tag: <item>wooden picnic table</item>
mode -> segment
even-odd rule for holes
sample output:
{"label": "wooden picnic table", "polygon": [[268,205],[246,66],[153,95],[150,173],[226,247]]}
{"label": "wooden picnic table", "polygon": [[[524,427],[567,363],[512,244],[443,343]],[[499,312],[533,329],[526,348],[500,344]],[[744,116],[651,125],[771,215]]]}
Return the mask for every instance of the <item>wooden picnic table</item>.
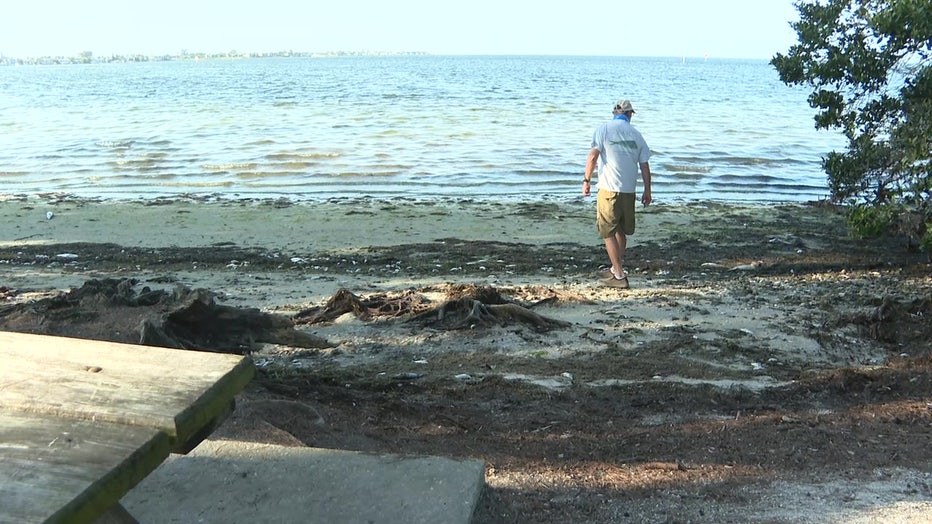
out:
{"label": "wooden picnic table", "polygon": [[0,331],[0,523],[92,523],[103,515],[124,512],[118,503],[122,496],[173,453],[186,453],[206,437],[233,408],[234,398],[254,376],[255,369],[249,357]]}

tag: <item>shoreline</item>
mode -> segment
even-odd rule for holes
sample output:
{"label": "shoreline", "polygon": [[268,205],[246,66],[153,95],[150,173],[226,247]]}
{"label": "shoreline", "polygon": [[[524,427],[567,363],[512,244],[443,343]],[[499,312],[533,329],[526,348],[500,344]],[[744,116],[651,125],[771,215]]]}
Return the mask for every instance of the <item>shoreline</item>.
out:
{"label": "shoreline", "polygon": [[[0,197],[0,247],[21,244],[55,244],[93,242],[152,247],[189,247],[228,244],[286,250],[307,247],[320,250],[422,242],[445,238],[510,240],[517,242],[578,242],[602,244],[594,228],[595,196],[521,201],[467,199],[437,200],[350,198],[310,202],[304,200],[197,197],[180,197],[146,200],[105,200],[58,196],[6,196]],[[750,203],[704,200],[653,204],[637,208],[638,230],[630,239],[632,247],[644,240],[666,235],[653,218],[661,216],[679,223],[691,216],[713,213],[756,212],[777,208],[825,207],[823,201]],[[545,222],[546,228],[534,227]],[[387,221],[390,227],[379,227]]]}
{"label": "shoreline", "polygon": [[[447,282],[550,285],[570,281],[587,282],[607,258],[595,226],[595,198],[509,203],[499,201],[421,202],[362,199],[311,203],[282,200],[220,200],[209,198],[120,201],[103,201],[54,197],[0,199],[0,285],[27,293],[80,288],[88,278],[131,277],[150,287],[172,287],[177,284],[210,290],[231,305],[276,309],[325,300],[340,288],[359,290],[390,289]],[[636,234],[629,238],[630,269],[641,278],[664,272],[666,268],[641,269],[640,245],[665,245],[673,239],[701,238],[712,228],[729,224],[729,217],[745,220],[785,210],[792,214],[831,215],[815,206],[792,204],[773,206],[704,202],[683,204],[656,204],[638,209]],[[453,240],[477,244],[463,252],[443,246]],[[509,264],[482,263],[494,251]],[[395,259],[406,259],[404,272],[394,264]],[[380,266],[366,262],[373,259],[386,259]],[[676,257],[676,252],[660,253],[656,257]],[[397,251],[394,258],[377,252]],[[553,255],[534,254],[539,249]]]}

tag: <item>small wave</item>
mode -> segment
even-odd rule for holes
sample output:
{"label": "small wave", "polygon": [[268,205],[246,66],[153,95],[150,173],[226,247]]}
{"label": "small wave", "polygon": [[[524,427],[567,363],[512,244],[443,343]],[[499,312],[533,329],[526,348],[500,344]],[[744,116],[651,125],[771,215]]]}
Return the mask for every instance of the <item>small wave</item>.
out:
{"label": "small wave", "polygon": [[739,156],[725,154],[709,154],[711,155],[691,156],[674,156],[673,161],[690,165],[698,164],[715,166],[718,165],[725,165],[745,167],[748,166],[782,166],[788,164],[795,164],[804,163],[799,160],[788,158],[778,158]]}
{"label": "small wave", "polygon": [[751,183],[771,183],[783,180],[782,178],[769,175],[755,175],[751,176],[747,175],[731,174],[723,174],[716,177],[712,180],[724,183],[736,183],[740,184]]}
{"label": "small wave", "polygon": [[711,172],[713,168],[709,166],[702,166],[691,164],[675,164],[663,163],[658,165],[668,172],[687,173],[695,173],[699,174]]}
{"label": "small wave", "polygon": [[317,162],[305,161],[287,161],[285,162],[281,162],[273,163],[274,167],[283,169],[292,170],[298,170],[305,171],[310,168],[317,166],[321,163]]}
{"label": "small wave", "polygon": [[551,108],[544,108],[539,110],[540,113],[547,114],[558,114],[571,113],[571,111],[567,109],[556,107]]}
{"label": "small wave", "polygon": [[133,170],[141,172],[147,172],[164,168],[163,164],[156,159],[141,158],[137,159],[130,158],[107,162],[104,164],[123,170]]}
{"label": "small wave", "polygon": [[126,139],[128,140],[100,140],[94,143],[98,146],[111,149],[124,149],[132,147],[136,140]]}
{"label": "small wave", "polygon": [[240,180],[267,180],[274,183],[278,183],[283,180],[298,178],[308,178],[310,176],[305,170],[257,170],[255,171],[244,171],[235,173],[233,176]]}
{"label": "small wave", "polygon": [[157,160],[162,160],[168,157],[169,153],[163,150],[158,151],[150,152],[144,154],[143,157],[154,161]]}
{"label": "small wave", "polygon": [[416,100],[423,99],[424,95],[417,93],[386,93],[382,95],[383,99],[392,101],[403,100]]}
{"label": "small wave", "polygon": [[807,189],[823,189],[815,186],[800,184],[793,184],[749,181],[740,183],[710,182],[704,184],[705,187],[714,188],[730,188],[734,190],[751,189],[757,189],[766,190],[770,192],[783,190],[788,191],[797,191]]}
{"label": "small wave", "polygon": [[200,188],[223,187],[231,187],[235,185],[235,182],[231,181],[213,181],[209,182],[205,181],[196,181],[185,180],[176,182],[160,184],[165,187],[187,187]]}
{"label": "small wave", "polygon": [[652,178],[653,183],[663,183],[664,180],[687,181],[700,181],[706,178],[705,173],[687,172],[658,172]]}
{"label": "small wave", "polygon": [[342,154],[335,152],[311,152],[307,153],[273,153],[265,155],[265,158],[269,160],[282,161],[313,159],[338,158]]}
{"label": "small wave", "polygon": [[405,134],[404,132],[396,128],[389,128],[391,129],[386,129],[380,132],[375,133],[371,136],[378,138],[387,138],[400,136]]}
{"label": "small wave", "polygon": [[537,170],[529,169],[523,169],[513,170],[513,174],[524,177],[550,177],[571,179],[575,181],[575,178],[578,178],[576,171],[565,171],[541,169]]}
{"label": "small wave", "polygon": [[340,171],[332,174],[331,176],[343,178],[372,177],[385,177],[396,176],[400,173],[397,171]]}
{"label": "small wave", "polygon": [[202,165],[202,168],[207,171],[228,171],[240,169],[255,169],[258,165],[254,163],[222,163],[220,164],[206,164]]}

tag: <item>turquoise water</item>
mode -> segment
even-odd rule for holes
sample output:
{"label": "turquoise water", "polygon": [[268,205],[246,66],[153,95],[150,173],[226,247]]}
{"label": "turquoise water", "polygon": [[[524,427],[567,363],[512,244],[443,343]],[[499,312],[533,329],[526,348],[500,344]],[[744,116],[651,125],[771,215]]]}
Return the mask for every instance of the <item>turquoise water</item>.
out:
{"label": "turquoise water", "polygon": [[592,129],[608,117],[615,99],[631,98],[637,111],[633,122],[651,145],[655,200],[804,201],[823,198],[828,194],[820,157],[845,145],[839,135],[815,130],[805,91],[784,86],[766,60],[685,60],[674,58],[402,56],[398,57],[290,58],[0,67],[0,194],[58,193],[115,199],[200,194],[227,197],[284,197],[304,199],[369,196],[379,198],[577,198]]}

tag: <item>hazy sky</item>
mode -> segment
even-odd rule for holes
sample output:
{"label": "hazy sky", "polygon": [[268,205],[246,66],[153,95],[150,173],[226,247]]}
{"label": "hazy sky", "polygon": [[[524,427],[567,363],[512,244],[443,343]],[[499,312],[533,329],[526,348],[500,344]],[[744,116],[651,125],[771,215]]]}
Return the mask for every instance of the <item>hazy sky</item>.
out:
{"label": "hazy sky", "polygon": [[132,2],[122,0],[17,0],[3,3],[0,14],[0,54],[13,57],[72,56],[88,50],[96,55],[121,54],[176,54],[182,50],[193,52],[352,51],[416,51],[434,54],[509,54],[671,56],[769,59],[777,52],[785,51],[797,40],[788,22],[799,19],[792,0],[651,0],[608,2],[501,0],[472,0],[458,3],[431,0],[268,0],[247,3],[234,0],[167,0]]}

